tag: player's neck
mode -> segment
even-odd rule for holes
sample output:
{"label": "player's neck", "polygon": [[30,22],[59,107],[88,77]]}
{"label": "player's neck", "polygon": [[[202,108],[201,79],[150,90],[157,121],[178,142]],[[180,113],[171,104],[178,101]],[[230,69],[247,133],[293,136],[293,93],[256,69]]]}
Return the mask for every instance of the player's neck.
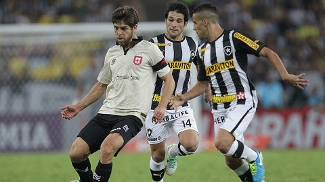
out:
{"label": "player's neck", "polygon": [[165,33],[165,35],[169,40],[176,41],[182,41],[184,38],[184,34],[182,33],[176,37],[169,36],[171,35],[167,33]]}
{"label": "player's neck", "polygon": [[219,26],[219,24],[218,24],[214,26],[209,28],[210,30],[209,29],[210,34],[208,40],[210,42],[215,41],[217,39],[223,34],[224,30],[224,29]]}

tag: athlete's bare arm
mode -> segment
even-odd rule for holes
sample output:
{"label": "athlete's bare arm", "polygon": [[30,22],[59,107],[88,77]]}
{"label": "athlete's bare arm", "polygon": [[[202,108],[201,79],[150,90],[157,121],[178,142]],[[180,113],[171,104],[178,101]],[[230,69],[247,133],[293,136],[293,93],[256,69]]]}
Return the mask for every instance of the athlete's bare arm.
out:
{"label": "athlete's bare arm", "polygon": [[276,69],[280,75],[283,81],[287,82],[289,84],[297,87],[301,89],[304,89],[304,86],[308,86],[308,80],[306,79],[300,78],[306,74],[304,73],[302,73],[298,75],[289,74],[283,64],[277,53],[266,47],[265,47],[260,51],[259,55],[264,57],[268,59]]}
{"label": "athlete's bare arm", "polygon": [[174,108],[177,112],[177,107],[182,105],[183,103],[200,95],[206,91],[208,88],[209,90],[209,82],[207,81],[198,81],[194,87],[184,94],[176,94],[176,96],[172,97],[170,105],[173,110]]}
{"label": "athlete's bare arm", "polygon": [[105,93],[107,86],[108,85],[98,82],[92,87],[92,88],[89,92],[81,101],[74,105],[67,105],[61,108],[61,114],[63,118],[71,120],[69,119],[71,119],[75,116],[82,110],[96,101]]}
{"label": "athlete's bare arm", "polygon": [[175,86],[175,82],[171,73],[170,72],[165,75],[166,76],[160,77],[164,82],[164,86],[162,94],[162,98],[158,105],[155,109],[153,113],[153,121],[157,122],[155,123],[160,123],[163,119],[164,118],[165,110],[170,99],[173,93]]}

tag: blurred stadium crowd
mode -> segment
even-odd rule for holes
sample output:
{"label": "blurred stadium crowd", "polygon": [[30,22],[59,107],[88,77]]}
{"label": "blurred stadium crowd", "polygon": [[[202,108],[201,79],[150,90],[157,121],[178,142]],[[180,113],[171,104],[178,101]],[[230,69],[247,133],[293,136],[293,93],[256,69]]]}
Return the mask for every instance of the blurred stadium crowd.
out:
{"label": "blurred stadium crowd", "polygon": [[[290,86],[282,82],[280,77],[269,63],[263,58],[250,57],[249,66],[250,77],[258,90],[260,102],[259,107],[272,108],[315,106],[320,107],[324,106],[325,79],[325,0],[211,0],[218,6],[220,14],[220,24],[226,28],[234,28],[250,34],[264,42],[280,56],[284,64],[290,73],[297,74],[301,72],[305,73],[310,82],[310,86],[303,91]],[[0,24],[26,24],[37,23],[41,24],[62,23],[103,22],[109,22],[111,13],[117,6],[128,5],[134,6],[140,14],[140,21],[163,21],[163,9],[167,1],[131,0],[108,1],[104,0],[0,0]],[[2,47],[0,51],[0,85],[8,85],[8,79],[13,91],[21,90],[21,86],[29,81],[55,81],[75,87],[81,68],[88,65],[87,59],[95,53],[98,57],[103,58],[108,47],[107,45],[101,45],[97,42],[92,42],[92,50],[80,48],[74,56],[68,55],[64,58],[65,47],[59,46],[51,52],[54,45],[31,47],[15,47],[19,55],[9,54],[7,48]],[[40,64],[47,64],[49,56],[54,60],[74,59],[67,65],[63,64],[56,64],[48,70],[36,71]],[[15,64],[20,59],[25,59],[24,64],[34,65],[35,69],[28,74],[21,61]],[[192,9],[197,4],[206,1],[202,0],[183,0]],[[25,76],[11,77],[16,71]],[[53,75],[47,76],[50,70]]]}

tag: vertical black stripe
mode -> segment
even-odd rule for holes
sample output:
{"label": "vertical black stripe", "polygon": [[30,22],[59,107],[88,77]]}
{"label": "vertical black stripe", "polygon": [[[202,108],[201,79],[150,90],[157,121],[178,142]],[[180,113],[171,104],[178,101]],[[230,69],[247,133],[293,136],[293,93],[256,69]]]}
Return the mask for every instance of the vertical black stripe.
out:
{"label": "vertical black stripe", "polygon": [[[194,58],[196,49],[196,45],[193,39],[189,37],[186,36],[187,45],[183,42],[182,45],[182,47],[188,45],[190,50],[190,58],[189,63],[192,63]],[[189,89],[189,85],[191,73],[191,70],[187,70],[186,72],[185,79],[183,85],[182,94],[186,93]]]}
{"label": "vertical black stripe", "polygon": [[[155,84],[154,95],[156,94],[160,95],[162,87],[163,81],[162,79],[157,76]],[[160,43],[165,43],[165,40],[163,34],[157,36],[157,41]],[[165,57],[165,46],[159,46],[159,48],[162,52]],[[158,103],[156,102],[152,102],[151,109],[155,109],[153,108],[157,107]]]}
{"label": "vertical black stripe", "polygon": [[[181,43],[179,42],[173,42],[174,60],[173,58],[174,62],[180,62],[182,59],[182,50]],[[175,83],[177,84],[178,82],[180,71],[181,70],[173,70],[172,73]],[[175,88],[174,93],[175,95],[175,92],[176,88]]]}
{"label": "vertical black stripe", "polygon": [[[217,81],[221,94],[222,95],[227,95],[228,93],[227,87],[222,76],[221,72],[216,72],[215,74]],[[218,62],[216,54],[216,50],[215,43],[217,42],[214,42],[210,44],[211,46],[211,52],[210,57],[211,63],[212,65]],[[224,103],[224,108],[228,108],[230,107],[230,103]]]}
{"label": "vertical black stripe", "polygon": [[[234,55],[233,52],[231,45],[229,35],[230,37],[230,31],[225,31],[224,35],[223,44],[223,51],[225,56],[225,60],[229,60],[234,59]],[[244,92],[244,88],[241,82],[240,77],[236,68],[231,68],[229,70],[233,83],[235,87],[236,93],[240,92]],[[236,103],[241,104],[245,104],[245,100],[247,99],[241,99],[236,101],[238,102]]]}

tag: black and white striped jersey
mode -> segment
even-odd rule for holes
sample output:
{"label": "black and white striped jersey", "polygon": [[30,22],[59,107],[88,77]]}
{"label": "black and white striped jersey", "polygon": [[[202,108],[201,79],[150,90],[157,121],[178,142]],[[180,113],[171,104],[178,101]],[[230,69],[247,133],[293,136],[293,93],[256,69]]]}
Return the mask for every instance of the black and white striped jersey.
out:
{"label": "black and white striped jersey", "polygon": [[[173,41],[168,39],[165,34],[161,34],[149,40],[156,44],[162,52],[165,57],[165,59],[171,70],[171,74],[172,74],[175,81],[175,89],[173,95],[180,93],[184,94],[186,92],[190,89],[190,84],[191,70],[192,62],[197,65],[196,55],[198,50],[198,42],[191,37],[186,36],[180,41]],[[155,108],[161,100],[161,96],[163,88],[163,82],[158,76],[155,83],[155,88],[152,100],[152,105],[151,109],[155,109]],[[185,106],[190,104],[187,102],[182,105]]]}
{"label": "black and white striped jersey", "polygon": [[248,65],[247,54],[253,54],[257,56],[265,44],[247,34],[234,30],[224,30],[223,34],[213,42],[205,42],[199,46],[199,69],[198,80],[201,81],[207,80],[210,82],[212,93],[213,109],[229,108],[232,101],[238,104],[245,104],[246,100],[254,101],[253,96],[255,93],[255,89],[247,74],[247,67]]}

